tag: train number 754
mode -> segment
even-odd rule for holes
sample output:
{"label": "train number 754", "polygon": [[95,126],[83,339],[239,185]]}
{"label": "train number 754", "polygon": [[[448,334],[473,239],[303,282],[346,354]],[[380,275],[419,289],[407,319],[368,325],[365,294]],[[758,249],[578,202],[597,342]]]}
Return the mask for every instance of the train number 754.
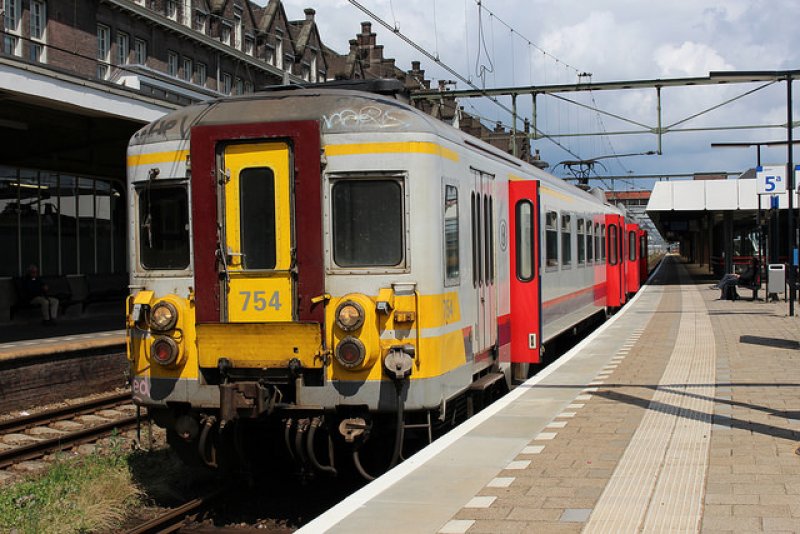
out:
{"label": "train number 754", "polygon": [[244,299],[242,307],[242,311],[247,311],[250,305],[256,311],[264,311],[268,306],[279,312],[282,305],[280,301],[280,292],[275,290],[268,301],[266,297],[267,293],[266,291],[240,291],[239,293]]}

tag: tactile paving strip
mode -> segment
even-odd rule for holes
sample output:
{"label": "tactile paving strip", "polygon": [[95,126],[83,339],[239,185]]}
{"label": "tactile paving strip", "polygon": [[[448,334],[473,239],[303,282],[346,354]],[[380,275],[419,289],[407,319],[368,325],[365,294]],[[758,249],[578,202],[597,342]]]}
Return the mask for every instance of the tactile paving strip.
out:
{"label": "tactile paving strip", "polygon": [[702,510],[701,506],[710,439],[714,392],[715,344],[710,321],[702,298],[696,288],[685,284],[682,288],[683,305],[680,326],[674,350],[646,414],[611,478],[584,529],[585,533],[618,532],[695,531],[699,529]]}

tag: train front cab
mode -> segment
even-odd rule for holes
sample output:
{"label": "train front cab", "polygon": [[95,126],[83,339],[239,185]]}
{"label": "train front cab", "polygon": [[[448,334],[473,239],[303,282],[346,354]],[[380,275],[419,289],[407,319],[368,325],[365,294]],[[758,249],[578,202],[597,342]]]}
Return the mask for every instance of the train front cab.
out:
{"label": "train front cab", "polygon": [[511,259],[510,294],[512,378],[516,381],[521,381],[527,378],[531,365],[541,364],[541,333],[542,329],[541,294],[539,212],[539,181],[516,179],[512,177],[509,181],[510,254]]}
{"label": "train front cab", "polygon": [[[193,127],[191,141],[192,188],[190,197],[194,278],[187,291],[168,278],[156,279],[144,272],[154,290],[141,290],[132,297],[129,324],[134,401],[149,407],[160,425],[176,431],[188,442],[199,437],[200,424],[221,424],[240,417],[254,418],[271,409],[282,397],[275,384],[297,381],[320,382],[326,355],[323,348],[324,307],[317,298],[324,294],[323,266],[319,258],[321,238],[320,148],[318,123],[304,122]],[[189,215],[167,217],[162,209],[140,224],[146,237],[148,225],[171,223],[188,229]],[[139,201],[170,192],[164,186],[147,184]],[[189,408],[201,409],[214,416],[197,418]],[[175,283],[174,293],[162,294]]]}
{"label": "train front cab", "polygon": [[625,241],[623,237],[624,219],[618,214],[606,214],[605,218],[606,226],[606,261],[607,275],[606,279],[607,287],[607,306],[612,309],[620,308],[626,301],[625,252]]}
{"label": "train front cab", "polygon": [[634,294],[638,291],[641,282],[639,258],[639,245],[638,241],[639,231],[639,224],[627,222],[625,225],[625,247],[626,251],[625,260],[626,293],[630,296]]}

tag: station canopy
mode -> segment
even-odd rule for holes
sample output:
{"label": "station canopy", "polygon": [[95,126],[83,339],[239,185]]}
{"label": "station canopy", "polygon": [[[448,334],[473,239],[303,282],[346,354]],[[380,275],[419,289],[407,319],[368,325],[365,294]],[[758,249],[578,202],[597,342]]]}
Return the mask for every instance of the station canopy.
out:
{"label": "station canopy", "polygon": [[[724,180],[692,180],[656,182],[650,198],[646,210],[659,232],[668,240],[678,240],[682,234],[700,230],[704,220],[710,216],[721,216],[731,211],[735,220],[748,218],[754,221],[759,205],[759,196],[756,191],[755,171],[751,169],[737,178]],[[778,209],[788,209],[788,194],[778,195]],[[766,210],[770,208],[771,200],[769,195],[761,195],[760,201],[761,209]],[[795,191],[794,207],[798,207],[798,197]]]}

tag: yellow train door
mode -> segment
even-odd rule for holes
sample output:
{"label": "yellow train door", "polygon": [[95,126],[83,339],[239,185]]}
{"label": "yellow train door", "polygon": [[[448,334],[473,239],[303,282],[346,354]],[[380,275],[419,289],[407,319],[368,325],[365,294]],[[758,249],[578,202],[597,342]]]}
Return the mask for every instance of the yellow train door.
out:
{"label": "yellow train door", "polygon": [[223,152],[223,167],[225,174],[222,204],[222,237],[225,248],[226,263],[221,300],[224,322],[284,322],[295,320],[294,247],[291,162],[290,146],[284,142],[259,142],[228,145]]}

